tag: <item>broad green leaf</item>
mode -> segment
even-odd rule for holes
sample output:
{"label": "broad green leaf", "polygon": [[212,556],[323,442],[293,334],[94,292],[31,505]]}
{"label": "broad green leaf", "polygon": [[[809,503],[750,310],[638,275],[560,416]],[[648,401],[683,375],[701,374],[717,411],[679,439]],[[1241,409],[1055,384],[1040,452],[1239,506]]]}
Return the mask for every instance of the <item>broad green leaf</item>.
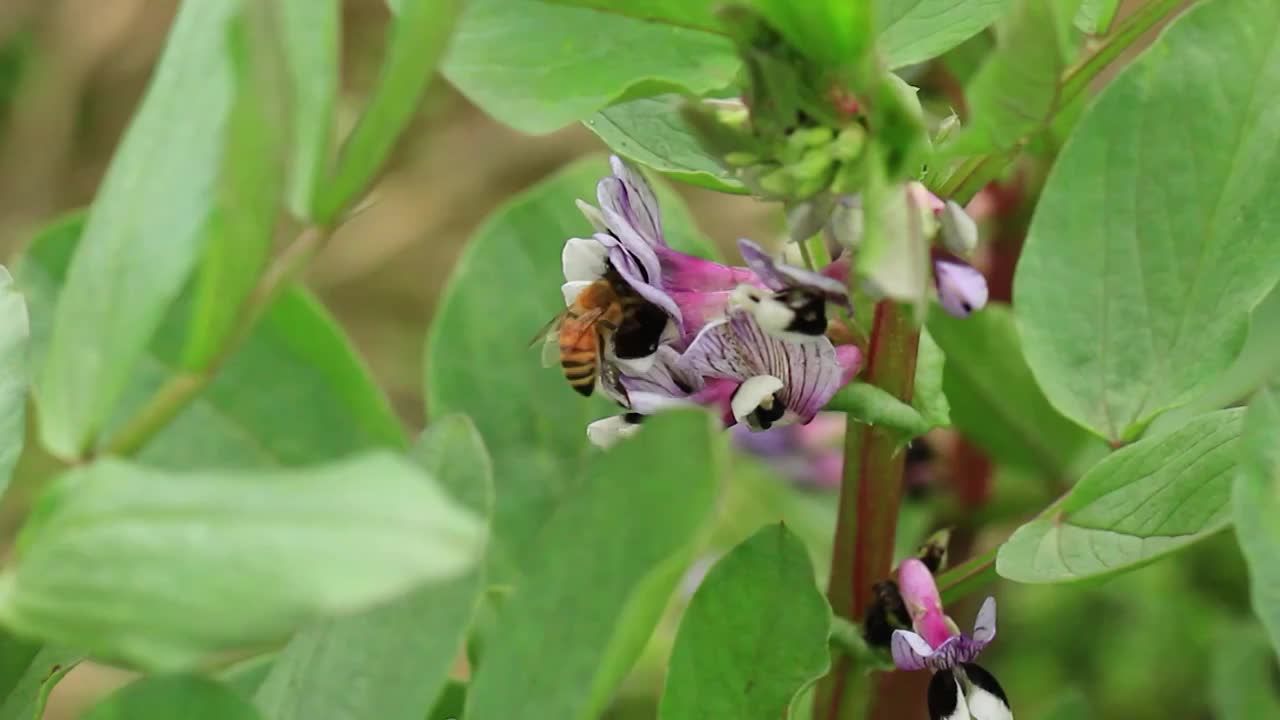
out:
{"label": "broad green leaf", "polygon": [[[174,468],[300,465],[337,458],[374,446],[399,447],[405,445],[398,420],[337,326],[318,303],[301,291],[287,291],[269,308],[245,343],[222,367],[214,381],[147,445],[140,457],[148,463]],[[74,214],[46,229],[34,240],[17,271],[18,283],[31,302],[32,357],[37,363],[47,344],[52,311],[81,231],[84,217]],[[118,427],[165,383],[180,376],[189,309],[180,301],[161,325],[135,373],[130,390],[110,426]]]}
{"label": "broad green leaf", "polygon": [[1280,104],[1264,100],[1280,94],[1280,45],[1272,42],[1280,30],[1280,5],[1268,0],[1225,0],[1197,5],[1174,22],[1149,51],[1108,85],[1080,122],[1055,165],[1037,209],[1016,274],[1014,292],[1027,361],[1048,398],[1064,415],[1112,440],[1132,439],[1157,413],[1191,400],[1232,364],[1245,337],[1249,311],[1268,293],[1280,272],[1280,209],[1268,189],[1280,185]]}
{"label": "broad green leaf", "polygon": [[1018,582],[1037,583],[1069,582],[1113,574],[1138,567],[1219,531],[1229,525],[1231,485],[1237,470],[1237,457],[1243,410],[1219,411],[1196,418],[1180,429],[1162,436],[1148,437],[1112,453],[1089,471],[1063,500],[1040,517],[1018,529],[1000,549],[996,569],[1001,576]]}
{"label": "broad green leaf", "polygon": [[38,648],[34,646],[29,648],[5,647],[5,640],[0,640],[0,650],[14,650],[24,665],[22,672],[14,677],[14,685],[0,695],[0,720],[38,720],[43,717],[43,710],[49,694],[57,684],[81,659],[80,653],[58,648]]}
{"label": "broad green leaf", "polygon": [[144,100],[119,147],[90,209],[81,243],[68,270],[66,287],[60,298],[44,363],[36,375],[42,439],[54,454],[71,458],[89,449],[122,396],[150,338],[199,259],[217,196],[215,191],[227,138],[227,128],[236,92],[236,72],[229,42],[239,3],[235,0],[188,0],[182,4]]}
{"label": "broad green leaf", "polygon": [[1215,639],[1211,661],[1210,699],[1215,712],[1215,720],[1260,720],[1264,718],[1280,717],[1280,697],[1277,693],[1274,678],[1277,669],[1275,651],[1267,643],[1256,627],[1251,625],[1238,625],[1220,628]]}
{"label": "broad green leaf", "polygon": [[437,63],[444,52],[462,0],[400,0],[389,30],[388,43],[379,78],[369,102],[338,155],[332,175],[322,186],[315,214],[321,224],[334,223],[345,208],[367,190],[417,109]]}
{"label": "broad green leaf", "polygon": [[1061,694],[1049,707],[1047,711],[1037,716],[1038,720],[1087,720],[1093,716],[1087,696],[1077,689],[1071,689]]}
{"label": "broad green leaf", "polygon": [[24,299],[14,286],[13,279],[4,267],[0,265],[0,494],[5,490],[24,443],[27,381],[29,320]]}
{"label": "broad green leaf", "polygon": [[1045,398],[1022,357],[1013,315],[1007,305],[992,304],[969,318],[959,319],[937,311],[931,313],[928,322],[930,332],[946,354],[944,385],[955,427],[997,460],[1037,471],[1051,477],[1071,477],[1072,462],[1084,447],[1102,444],[1081,428],[1061,416]]}
{"label": "broad green leaf", "polygon": [[951,425],[949,401],[944,391],[944,378],[946,358],[943,352],[928,330],[922,329],[920,333],[912,398],[912,405],[920,414],[925,423],[931,429]]}
{"label": "broad green leaf", "polygon": [[466,684],[454,681],[450,681],[446,686],[427,715],[425,720],[458,720],[463,717],[467,690]]}
{"label": "broad green leaf", "polygon": [[287,85],[274,32],[276,27],[265,5],[246,5],[245,21],[234,26],[228,40],[235,73],[235,95],[227,122],[225,148],[215,190],[218,199],[210,212],[203,255],[197,274],[197,286],[190,324],[190,335],[183,365],[195,370],[207,368],[218,356],[241,317],[241,311],[269,257],[283,189],[285,165],[286,107],[279,101]]}
{"label": "broad green leaf", "polygon": [[524,133],[546,133],[585,118],[618,100],[683,90],[699,95],[728,86],[739,66],[732,43],[725,37],[674,26],[657,24],[583,8],[553,5],[531,0],[473,0],[467,4],[442,70],[446,76],[463,94],[494,118]]}
{"label": "broad green leaf", "polygon": [[1115,16],[1120,4],[1120,0],[1080,0],[1079,8],[1074,20],[1075,26],[1081,31],[1088,34],[1102,35],[1107,33]]}
{"label": "broad green leaf", "polygon": [[583,458],[576,491],[560,503],[528,549],[525,572],[501,607],[497,625],[471,684],[467,712],[468,720],[512,720],[550,718],[581,720],[597,717],[648,637],[691,556],[692,541],[710,513],[714,490],[713,440],[710,419],[703,412],[683,411],[662,414],[647,420],[640,433],[605,453],[593,453]]}
{"label": "broad green leaf", "polygon": [[965,90],[972,118],[957,137],[943,147],[943,152],[954,155],[977,154],[994,150],[1011,150],[1048,122],[1058,104],[1060,78],[1065,67],[1072,61],[1075,47],[1073,19],[1081,0],[1013,0],[1008,13],[997,22],[997,45]]}
{"label": "broad green leaf", "polygon": [[[368,612],[323,623],[298,633],[278,656],[254,703],[271,720],[420,720],[444,687],[449,669],[457,656],[484,587],[481,568],[477,567],[454,580],[430,585]],[[451,416],[434,421],[413,452],[414,458],[460,502],[479,517],[487,517],[491,508],[492,481],[489,460],[479,434],[465,417]]]}
{"label": "broad green leaf", "polygon": [[799,691],[826,673],[831,655],[827,645],[832,612],[815,583],[815,572],[803,543],[782,524],[766,526],[730,552],[712,568],[695,593],[683,617],[671,659],[659,714],[662,720],[721,718],[772,720],[787,716],[790,704]]}
{"label": "broad green leaf", "polygon": [[584,121],[585,125],[618,154],[679,181],[723,192],[740,193],[749,192],[713,157],[708,155],[678,110],[684,99],[678,95],[664,95],[656,97],[639,99],[611,106]]}
{"label": "broad green leaf", "polygon": [[880,49],[891,69],[922,62],[940,55],[957,46],[995,22],[1004,12],[1011,0],[880,0],[878,21],[880,28],[878,40]]}
{"label": "broad green leaf", "polygon": [[340,0],[284,0],[277,4],[280,20],[281,36],[290,82],[292,150],[289,166],[287,200],[290,211],[301,220],[314,220],[315,201],[325,173],[329,167],[335,108],[339,87],[341,36]]}
{"label": "broad green leaf", "polygon": [[368,608],[400,596],[428,582],[456,577],[476,564],[486,533],[474,514],[450,500],[428,474],[390,453],[377,452],[299,470],[237,470],[167,471],[106,459],[67,471],[42,495],[17,542],[16,559],[0,576],[0,621],[14,630],[151,670],[188,669],[206,653],[279,638],[309,621]]}
{"label": "broad green leaf", "polygon": [[184,720],[262,720],[262,716],[247,702],[229,688],[210,679],[188,675],[171,675],[142,678],[113,693],[93,707],[83,716],[81,720],[173,720],[177,718]]}
{"label": "broad green leaf", "polygon": [[[558,368],[543,368],[538,349],[527,348],[528,340],[565,308],[559,285],[563,282],[561,255],[565,239],[590,236],[591,226],[574,205],[574,199],[594,199],[596,181],[609,174],[608,164],[598,157],[574,164],[506,204],[477,233],[460,258],[437,311],[428,344],[426,381],[429,416],[462,413],[473,419],[493,457],[495,484],[494,536],[489,555],[490,581],[503,585],[530,562],[531,546],[558,505],[595,481],[582,474],[582,463],[589,451],[585,428],[590,421],[618,413],[618,407],[601,397],[584,400],[570,389]],[[711,252],[676,195],[662,184],[655,184],[666,237],[676,248],[704,256]]]}
{"label": "broad green leaf", "polygon": [[807,0],[801,3],[790,0],[751,0],[751,3],[792,46],[827,67],[851,66],[860,62],[871,48],[874,31],[874,2],[849,2],[845,0]]}
{"label": "broad green leaf", "polygon": [[715,32],[723,32],[723,27],[716,15],[716,11],[720,4],[717,0],[647,0],[643,3],[632,0],[542,0],[552,4],[590,8],[610,13],[628,16],[642,20],[647,20]]}
{"label": "broad green leaf", "polygon": [[1252,603],[1255,611],[1270,634],[1273,645],[1280,654],[1280,525],[1277,521],[1280,516],[1280,404],[1273,390],[1265,389],[1256,395],[1248,410],[1241,446],[1241,468],[1235,483],[1233,505],[1237,537],[1250,569]]}

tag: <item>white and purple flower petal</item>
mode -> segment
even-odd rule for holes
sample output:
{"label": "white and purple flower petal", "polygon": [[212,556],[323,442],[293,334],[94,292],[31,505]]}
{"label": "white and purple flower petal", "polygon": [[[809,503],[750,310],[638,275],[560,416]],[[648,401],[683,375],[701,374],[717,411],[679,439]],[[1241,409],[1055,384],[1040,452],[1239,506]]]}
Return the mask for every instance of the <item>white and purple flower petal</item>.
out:
{"label": "white and purple flower petal", "polygon": [[630,413],[621,415],[611,416],[594,421],[587,426],[587,437],[591,443],[603,449],[611,448],[619,442],[632,436],[640,430],[639,417]]}
{"label": "white and purple flower petal", "polygon": [[857,360],[847,352],[841,357],[828,339],[820,338],[813,342],[799,343],[782,340],[763,331],[753,315],[736,311],[726,319],[709,324],[698,334],[682,357],[682,363],[688,371],[704,377],[729,379],[741,382],[761,376],[771,376],[783,384],[777,393],[786,409],[785,417],[779,418],[779,424],[797,421],[804,423],[810,421],[842,385],[842,381],[849,373],[845,363]]}
{"label": "white and purple flower petal", "polygon": [[642,239],[653,245],[666,245],[662,232],[658,202],[653,190],[640,172],[617,156],[610,156],[610,163],[613,175],[600,181],[597,187],[597,198],[606,219],[610,221],[610,229],[614,229],[611,214],[624,223],[627,227],[635,230]]}
{"label": "white and purple flower petal", "polygon": [[574,237],[567,240],[562,252],[562,267],[565,280],[570,282],[581,281],[593,281],[603,277],[606,271],[606,264],[608,249],[598,241],[594,239]]}
{"label": "white and purple flower petal", "polygon": [[927,703],[929,714],[931,720],[971,720],[972,716],[960,683],[959,679],[954,672],[949,670],[936,673],[931,680],[928,688]]}
{"label": "white and purple flower petal", "polygon": [[765,286],[776,292],[794,289],[802,289],[810,292],[826,301],[852,311],[852,306],[846,284],[827,275],[777,262],[772,256],[755,243],[747,239],[739,239],[738,244],[739,250],[750,269],[758,276]]}
{"label": "white and purple flower petal", "polygon": [[957,317],[963,318],[984,307],[988,300],[988,287],[984,276],[976,269],[962,261],[938,258],[934,262],[934,280],[940,304],[947,313]]}

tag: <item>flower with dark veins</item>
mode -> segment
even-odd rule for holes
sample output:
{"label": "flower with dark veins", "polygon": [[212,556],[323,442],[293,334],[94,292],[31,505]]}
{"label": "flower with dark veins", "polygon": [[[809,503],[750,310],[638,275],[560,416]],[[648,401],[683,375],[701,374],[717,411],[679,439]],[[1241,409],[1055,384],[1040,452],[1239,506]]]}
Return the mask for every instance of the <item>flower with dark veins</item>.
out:
{"label": "flower with dark veins", "polygon": [[751,240],[739,239],[738,246],[741,254],[764,288],[749,284],[739,285],[730,297],[730,307],[751,313],[767,333],[783,339],[804,342],[823,337],[827,329],[827,303],[835,304],[852,314],[853,309],[847,286],[848,261],[835,261],[822,272],[815,272],[780,263]]}
{"label": "flower with dark veins", "polygon": [[1013,720],[1005,692],[990,673],[973,662],[996,635],[996,602],[989,596],[979,610],[972,635],[961,633],[954,622],[943,611],[940,597],[932,574],[924,562],[913,557],[903,561],[898,571],[898,586],[902,600],[911,619],[914,631],[898,629],[893,632],[891,647],[893,659],[899,669],[909,671],[927,669],[935,673],[928,688],[928,708],[932,720]]}
{"label": "flower with dark veins", "polygon": [[764,331],[753,314],[734,310],[726,319],[709,324],[701,331],[680,358],[685,370],[707,379],[729,380],[739,384],[731,399],[732,419],[755,430],[797,422],[808,423],[837,391],[851,380],[861,363],[861,353],[855,345],[835,346],[823,336],[805,343],[783,340]]}

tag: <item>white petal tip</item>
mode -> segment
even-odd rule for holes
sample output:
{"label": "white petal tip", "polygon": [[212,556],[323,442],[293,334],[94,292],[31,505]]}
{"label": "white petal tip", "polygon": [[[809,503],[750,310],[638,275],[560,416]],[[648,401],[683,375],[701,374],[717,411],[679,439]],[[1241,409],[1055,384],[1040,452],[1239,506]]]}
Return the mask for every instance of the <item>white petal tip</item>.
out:
{"label": "white petal tip", "polygon": [[566,306],[572,305],[584,289],[593,283],[590,281],[570,281],[561,285],[562,292]]}
{"label": "white petal tip", "polygon": [[616,357],[613,359],[616,365],[629,375],[636,376],[641,376],[647,374],[653,367],[658,353],[654,353],[647,356],[636,358],[625,359]]}
{"label": "white petal tip", "polygon": [[601,419],[593,422],[588,425],[586,430],[589,441],[594,445],[602,449],[609,449],[621,441],[632,436],[640,430],[640,424],[631,422],[622,414]]}
{"label": "white petal tip", "polygon": [[731,400],[731,409],[736,420],[753,430],[762,430],[770,427],[785,414],[785,407],[780,399],[774,396],[785,387],[781,380],[771,375],[760,375],[745,380],[738,388]]}
{"label": "white petal tip", "polygon": [[570,238],[565,244],[562,253],[562,267],[565,280],[570,282],[581,281],[592,281],[600,278],[605,274],[608,249],[599,242],[593,239],[579,238]]}

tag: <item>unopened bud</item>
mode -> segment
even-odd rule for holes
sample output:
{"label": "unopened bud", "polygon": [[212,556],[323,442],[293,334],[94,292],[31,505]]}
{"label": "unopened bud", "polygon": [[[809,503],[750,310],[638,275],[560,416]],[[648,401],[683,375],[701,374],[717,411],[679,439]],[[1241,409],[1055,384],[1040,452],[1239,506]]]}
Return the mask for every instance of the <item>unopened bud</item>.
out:
{"label": "unopened bud", "polygon": [[864,129],[859,124],[851,124],[843,129],[836,138],[832,147],[832,154],[839,160],[847,162],[855,159],[860,156],[864,147],[866,134]]}
{"label": "unopened bud", "polygon": [[971,255],[976,247],[978,238],[978,230],[975,222],[960,205],[949,199],[940,214],[941,234],[943,246],[950,252],[963,257]]}
{"label": "unopened bud", "polygon": [[728,165],[735,168],[742,168],[751,166],[760,162],[759,156],[753,153],[739,151],[727,153],[724,157],[724,162]]}

